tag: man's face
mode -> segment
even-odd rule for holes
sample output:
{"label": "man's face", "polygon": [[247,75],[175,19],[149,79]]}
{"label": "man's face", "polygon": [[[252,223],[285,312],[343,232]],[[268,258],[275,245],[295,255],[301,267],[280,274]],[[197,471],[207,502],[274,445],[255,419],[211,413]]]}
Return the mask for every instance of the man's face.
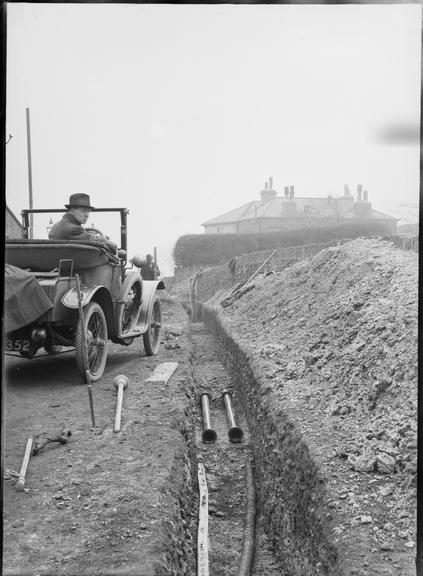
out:
{"label": "man's face", "polygon": [[90,209],[83,207],[75,207],[70,209],[70,212],[81,225],[86,223],[88,221]]}

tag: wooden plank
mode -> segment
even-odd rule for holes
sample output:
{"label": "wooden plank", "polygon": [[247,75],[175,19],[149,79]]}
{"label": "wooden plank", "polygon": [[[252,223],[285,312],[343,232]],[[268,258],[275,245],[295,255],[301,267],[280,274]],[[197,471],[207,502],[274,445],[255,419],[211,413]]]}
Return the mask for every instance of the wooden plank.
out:
{"label": "wooden plank", "polygon": [[178,367],[178,362],[164,362],[158,366],[148,378],[146,382],[150,383],[161,384],[166,384],[172,375]]}
{"label": "wooden plank", "polygon": [[197,542],[197,549],[198,553],[197,560],[197,576],[209,576],[209,561],[208,538],[208,492],[205,471],[203,464],[199,462],[198,467],[198,478],[200,502],[199,509],[199,518]]}

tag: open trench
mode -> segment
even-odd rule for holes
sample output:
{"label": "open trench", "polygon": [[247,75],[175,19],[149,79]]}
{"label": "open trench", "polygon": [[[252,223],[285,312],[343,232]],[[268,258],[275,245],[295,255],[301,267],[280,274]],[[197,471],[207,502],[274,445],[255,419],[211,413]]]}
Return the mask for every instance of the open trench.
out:
{"label": "open trench", "polygon": [[[195,455],[192,461],[191,474],[196,474],[199,462],[204,465],[208,489],[209,506],[208,511],[209,569],[210,576],[274,576],[278,575],[295,576],[342,573],[337,563],[336,552],[328,537],[324,519],[325,511],[321,504],[322,481],[306,447],[298,436],[286,415],[273,412],[273,407],[268,405],[248,360],[223,330],[212,310],[202,306],[201,321],[189,324],[191,380],[191,392],[194,405],[193,441]],[[244,431],[242,441],[238,443],[231,442],[228,436],[228,421],[222,394],[225,390],[231,392],[237,425]],[[211,425],[217,435],[215,442],[202,442],[203,423],[200,397],[205,393],[209,394]],[[251,571],[246,570],[246,557],[250,552],[244,541],[247,536],[247,516],[253,513],[255,533]],[[251,485],[248,480],[248,470],[252,470],[255,504],[251,511]],[[197,509],[199,500],[197,491],[191,501]],[[193,479],[192,486],[198,487],[197,481]],[[196,535],[192,534],[192,545],[196,540]],[[196,528],[197,519],[190,525]]]}
{"label": "open trench", "polygon": [[[256,511],[251,509],[251,498],[246,497],[249,486],[247,480],[248,470],[253,460],[253,450],[247,421],[236,389],[221,360],[218,345],[213,336],[203,323],[193,323],[191,327],[191,367],[198,409],[195,427],[195,442],[197,450],[197,461],[203,463],[205,470],[209,497],[208,502],[209,566],[211,575],[230,576],[239,574],[247,553],[244,549],[244,538],[248,538],[247,523],[247,515]],[[251,574],[257,576],[275,576],[281,574],[280,568],[273,558],[263,528],[263,517],[257,512],[256,523],[256,546],[254,546],[254,561]],[[212,442],[202,442],[203,422],[200,406],[201,396],[205,393],[209,394],[210,404],[211,427],[216,433],[216,440]],[[226,391],[230,391],[237,425],[244,432],[240,442],[230,441],[228,419],[222,395]]]}

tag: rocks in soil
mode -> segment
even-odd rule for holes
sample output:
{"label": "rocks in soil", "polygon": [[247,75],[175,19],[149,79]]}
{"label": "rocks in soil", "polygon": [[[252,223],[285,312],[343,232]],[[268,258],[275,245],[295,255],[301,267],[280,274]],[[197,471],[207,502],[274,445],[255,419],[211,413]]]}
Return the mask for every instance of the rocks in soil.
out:
{"label": "rocks in soil", "polygon": [[374,454],[370,449],[366,449],[358,456],[351,455],[347,458],[352,468],[353,469],[359,472],[368,473],[375,471],[376,462],[376,458]]}
{"label": "rocks in soil", "polygon": [[180,347],[179,343],[177,342],[165,342],[164,347],[166,349],[170,350],[179,349]]}
{"label": "rocks in soil", "polygon": [[173,350],[180,349],[180,345],[178,341],[178,336],[182,336],[182,331],[180,328],[171,326],[165,326],[161,342],[164,346],[165,349],[169,350]]}
{"label": "rocks in soil", "polygon": [[376,467],[377,471],[383,474],[392,474],[395,470],[395,461],[393,457],[387,454],[378,454],[376,458]]}

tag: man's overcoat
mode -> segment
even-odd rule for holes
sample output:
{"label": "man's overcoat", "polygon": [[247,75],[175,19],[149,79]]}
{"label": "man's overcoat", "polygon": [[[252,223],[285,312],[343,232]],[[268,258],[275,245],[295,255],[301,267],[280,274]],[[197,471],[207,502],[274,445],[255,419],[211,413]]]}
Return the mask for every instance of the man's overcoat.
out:
{"label": "man's overcoat", "polygon": [[88,241],[90,240],[90,236],[72,214],[66,212],[61,220],[54,224],[50,232],[49,237],[50,240],[79,240]]}

